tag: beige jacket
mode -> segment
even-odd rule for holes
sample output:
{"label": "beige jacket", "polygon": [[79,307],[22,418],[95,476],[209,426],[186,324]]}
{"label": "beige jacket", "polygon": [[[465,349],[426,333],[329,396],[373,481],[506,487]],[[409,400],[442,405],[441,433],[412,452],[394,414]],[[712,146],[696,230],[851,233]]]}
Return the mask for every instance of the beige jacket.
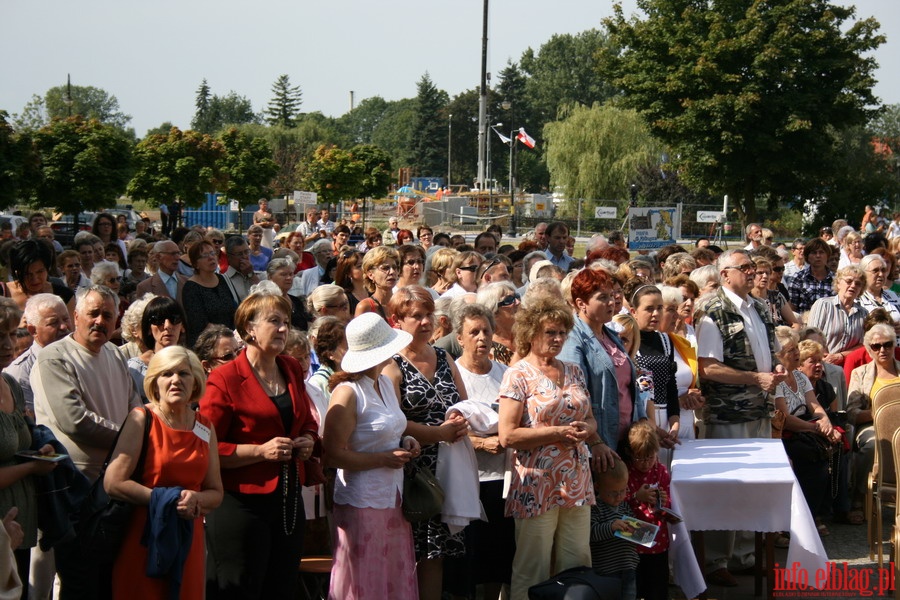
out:
{"label": "beige jacket", "polygon": [[[876,364],[874,361],[860,366],[852,370],[848,391],[849,394],[847,404],[848,421],[858,427],[857,419],[860,411],[866,410],[870,410],[872,406],[872,401],[870,393],[875,381],[876,375]],[[895,366],[900,373],[900,361],[895,360]]]}

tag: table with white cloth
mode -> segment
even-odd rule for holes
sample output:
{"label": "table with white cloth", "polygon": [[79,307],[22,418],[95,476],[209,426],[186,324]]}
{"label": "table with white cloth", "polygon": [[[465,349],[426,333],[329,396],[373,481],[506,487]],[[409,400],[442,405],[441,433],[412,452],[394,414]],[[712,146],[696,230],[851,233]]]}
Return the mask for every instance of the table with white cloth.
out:
{"label": "table with white cloth", "polygon": [[[814,586],[817,572],[826,569],[827,557],[799,484],[791,468],[781,440],[775,439],[705,439],[685,441],[676,447],[672,465],[671,492],[673,504],[678,506],[688,531],[724,530],[729,531],[777,532],[790,531],[790,541],[786,564],[778,567],[787,569],[780,577],[790,582],[791,573],[805,570],[810,586]],[[772,597],[773,586],[772,535],[766,541],[768,552],[766,570],[768,597]]]}

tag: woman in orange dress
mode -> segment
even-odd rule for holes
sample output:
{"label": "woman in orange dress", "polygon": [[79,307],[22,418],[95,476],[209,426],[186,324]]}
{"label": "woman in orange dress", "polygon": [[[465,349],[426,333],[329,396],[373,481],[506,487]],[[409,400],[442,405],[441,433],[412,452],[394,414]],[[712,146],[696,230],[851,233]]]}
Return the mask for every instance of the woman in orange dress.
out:
{"label": "woman in orange dress", "polygon": [[[171,346],[158,351],[150,361],[144,382],[144,391],[150,401],[149,410],[135,409],[128,417],[106,472],[104,484],[110,497],[136,504],[127,533],[113,568],[113,597],[132,600],[173,597],[174,580],[181,580],[178,597],[187,600],[205,598],[205,546],[203,516],[219,506],[223,497],[215,431],[207,420],[191,409],[191,403],[199,400],[205,390],[205,374],[196,354],[180,346]],[[159,578],[147,576],[148,547],[141,543],[151,505],[167,492],[161,488],[182,488],[172,502],[175,518],[191,521],[193,527],[189,551],[179,574],[177,564]],[[140,482],[132,479],[142,448],[146,418],[151,419],[143,472],[139,474]]]}

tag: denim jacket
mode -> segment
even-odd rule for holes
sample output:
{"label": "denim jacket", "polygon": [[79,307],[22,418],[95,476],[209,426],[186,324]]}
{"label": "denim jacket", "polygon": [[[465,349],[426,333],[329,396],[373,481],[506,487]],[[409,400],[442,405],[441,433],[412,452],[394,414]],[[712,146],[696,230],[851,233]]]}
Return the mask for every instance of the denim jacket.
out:
{"label": "denim jacket", "polygon": [[[619,400],[615,369],[611,358],[588,324],[576,317],[574,326],[558,358],[580,366],[584,374],[591,401],[593,415],[597,423],[598,432],[605,443],[613,449],[617,447],[620,432],[618,431],[619,417]],[[631,372],[631,389],[633,405],[632,423],[647,417],[645,407],[639,402],[634,364],[629,360]],[[604,326],[606,333],[616,346],[625,353],[624,347],[617,334],[608,327]]]}

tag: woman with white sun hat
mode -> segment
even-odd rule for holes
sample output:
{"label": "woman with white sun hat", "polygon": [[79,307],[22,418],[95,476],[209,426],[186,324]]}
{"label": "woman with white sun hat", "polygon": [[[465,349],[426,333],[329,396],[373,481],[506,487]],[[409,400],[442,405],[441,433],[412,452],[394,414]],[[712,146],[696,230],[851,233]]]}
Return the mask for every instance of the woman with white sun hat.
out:
{"label": "woman with white sun hat", "polygon": [[328,464],[338,469],[335,483],[333,516],[336,533],[329,597],[350,599],[373,598],[418,598],[412,533],[410,525],[402,515],[403,466],[421,453],[419,443],[411,436],[403,436],[407,423],[391,381],[380,373],[392,356],[407,346],[413,338],[410,334],[390,327],[377,313],[365,313],[350,321],[346,329],[348,349],[341,362],[341,370],[331,378],[333,392],[325,421],[324,440]]}

